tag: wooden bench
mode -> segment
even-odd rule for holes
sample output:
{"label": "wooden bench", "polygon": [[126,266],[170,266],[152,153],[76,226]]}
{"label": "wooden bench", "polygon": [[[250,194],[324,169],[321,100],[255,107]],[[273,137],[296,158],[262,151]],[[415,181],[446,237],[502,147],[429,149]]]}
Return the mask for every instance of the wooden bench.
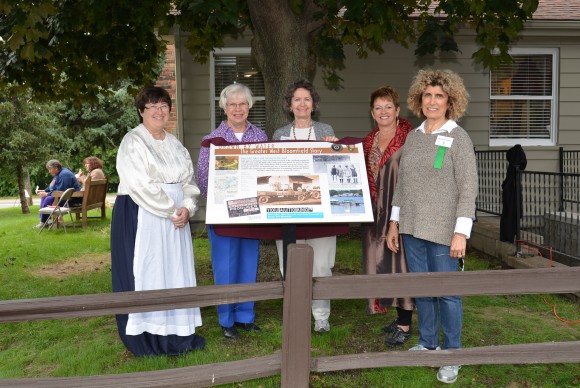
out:
{"label": "wooden bench", "polygon": [[[98,180],[92,181],[90,176],[88,176],[85,182],[83,191],[79,191],[74,193],[72,198],[82,198],[82,203],[76,206],[70,206],[71,212],[76,214],[76,220],[78,221],[82,219],[82,227],[85,228],[87,227],[88,218],[97,218],[106,219],[106,196],[108,189],[108,177],[103,180]],[[101,215],[90,217],[87,214],[88,210],[101,209]],[[55,199],[53,203],[58,203],[62,194],[62,191],[56,191],[51,194]]]}

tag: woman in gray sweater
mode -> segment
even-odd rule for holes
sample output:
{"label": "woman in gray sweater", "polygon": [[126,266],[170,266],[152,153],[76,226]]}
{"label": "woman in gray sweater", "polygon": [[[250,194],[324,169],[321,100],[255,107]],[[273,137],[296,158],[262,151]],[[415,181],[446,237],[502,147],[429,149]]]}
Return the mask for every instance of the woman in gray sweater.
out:
{"label": "woman in gray sweater", "polygon": [[[389,249],[396,253],[399,249],[399,233],[401,233],[409,270],[413,272],[452,272],[458,270],[458,259],[465,255],[467,239],[470,235],[475,213],[475,201],[478,191],[476,162],[472,143],[466,131],[457,124],[467,109],[469,96],[460,77],[455,73],[448,70],[420,70],[414,79],[409,91],[407,102],[411,111],[425,121],[407,136],[400,163],[398,180],[393,199],[387,242]],[[416,298],[419,330],[419,344],[409,350],[440,350],[439,339],[440,325],[443,331],[443,349],[461,348],[462,304],[459,295],[427,298]],[[437,373],[438,380],[447,383],[456,382],[460,366],[442,366]]]}

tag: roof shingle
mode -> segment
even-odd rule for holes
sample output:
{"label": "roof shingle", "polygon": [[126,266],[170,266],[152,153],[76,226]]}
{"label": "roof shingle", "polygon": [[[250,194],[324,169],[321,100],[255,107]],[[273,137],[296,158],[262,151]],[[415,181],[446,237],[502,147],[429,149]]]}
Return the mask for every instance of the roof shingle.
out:
{"label": "roof shingle", "polygon": [[532,19],[537,20],[557,20],[576,21],[580,21],[580,0],[540,0],[539,5]]}

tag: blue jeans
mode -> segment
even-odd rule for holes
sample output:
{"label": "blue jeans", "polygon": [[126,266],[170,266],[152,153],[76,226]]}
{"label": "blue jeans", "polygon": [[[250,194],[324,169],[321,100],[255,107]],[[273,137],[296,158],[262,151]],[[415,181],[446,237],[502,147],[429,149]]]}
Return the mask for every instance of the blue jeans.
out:
{"label": "blue jeans", "polygon": [[[462,302],[460,296],[444,296],[440,297],[415,298],[418,314],[419,336],[419,344],[429,348],[439,347],[439,340],[440,324],[443,330],[443,349],[461,348],[462,310]],[[410,272],[457,272],[458,264],[457,259],[450,258],[450,247],[432,242],[416,238],[410,235],[403,234],[402,237],[408,265]]]}

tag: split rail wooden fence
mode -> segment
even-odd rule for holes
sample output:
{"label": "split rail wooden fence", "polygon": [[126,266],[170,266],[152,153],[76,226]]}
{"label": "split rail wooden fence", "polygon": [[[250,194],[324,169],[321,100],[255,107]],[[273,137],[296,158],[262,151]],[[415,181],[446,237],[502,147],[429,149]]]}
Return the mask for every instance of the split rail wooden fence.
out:
{"label": "split rail wooden fence", "polygon": [[580,267],[514,270],[477,271],[450,273],[424,273],[381,275],[358,275],[311,279],[313,254],[309,245],[291,244],[288,251],[287,281],[164,290],[57,297],[23,300],[0,301],[0,323],[38,320],[75,318],[192,307],[202,307],[234,302],[271,300],[283,298],[283,341],[281,351],[271,355],[238,361],[138,373],[59,378],[0,379],[0,386],[21,387],[108,387],[112,386],[135,387],[204,387],[277,375],[281,375],[282,387],[308,387],[310,373],[356,369],[401,366],[423,366],[501,364],[580,363],[580,341],[542,343],[468,348],[435,352],[394,351],[311,358],[310,352],[311,318],[310,307],[312,299],[363,299],[377,297],[467,295],[497,295],[551,293],[570,293],[580,291]]}

